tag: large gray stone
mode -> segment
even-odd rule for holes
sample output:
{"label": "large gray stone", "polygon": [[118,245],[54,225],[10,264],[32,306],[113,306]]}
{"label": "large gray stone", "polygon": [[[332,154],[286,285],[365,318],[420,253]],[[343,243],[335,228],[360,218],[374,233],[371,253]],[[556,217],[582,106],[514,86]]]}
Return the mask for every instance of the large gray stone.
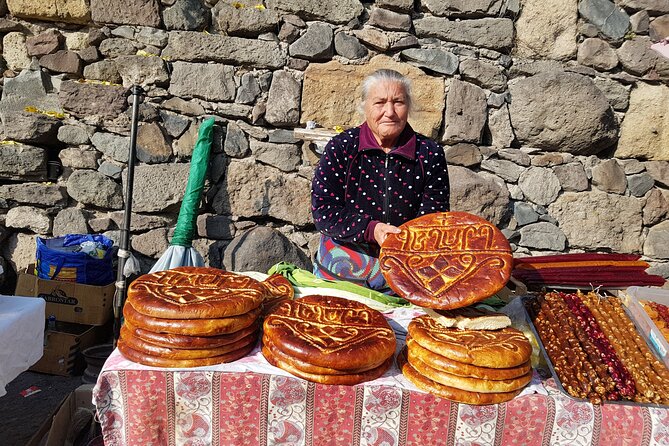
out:
{"label": "large gray stone", "polygon": [[461,62],[459,66],[459,70],[462,76],[462,79],[471,82],[484,88],[498,93],[506,90],[507,82],[503,67],[499,65],[489,63],[479,59],[466,59]]}
{"label": "large gray stone", "polygon": [[520,175],[525,169],[510,161],[497,159],[484,159],[481,163],[481,168],[489,171],[497,175],[508,182],[517,182]]}
{"label": "large gray stone", "polygon": [[371,11],[368,22],[369,25],[375,26],[386,30],[405,31],[409,32],[412,24],[411,16],[405,14],[401,14],[390,10],[377,7],[373,7]]}
{"label": "large gray stone", "polygon": [[52,223],[51,218],[46,210],[30,206],[17,206],[9,210],[6,215],[5,226],[9,228],[22,229],[26,229],[41,235],[45,235],[50,232]]}
{"label": "large gray stone", "polygon": [[614,110],[619,111],[624,111],[628,109],[630,94],[629,88],[616,81],[605,78],[597,77],[593,79],[595,84],[603,93],[607,98]]}
{"label": "large gray stone", "polygon": [[557,198],[561,188],[560,182],[558,178],[551,169],[539,167],[531,167],[520,174],[518,183],[525,197],[530,201],[537,204],[545,206],[551,203]]}
{"label": "large gray stone", "polygon": [[580,0],[578,4],[578,8],[580,15],[597,27],[601,33],[610,38],[616,40],[623,38],[630,25],[630,20],[628,15],[611,1],[607,0]]}
{"label": "large gray stone", "polygon": [[229,3],[224,1],[219,1],[212,10],[213,21],[216,25],[218,30],[231,36],[254,37],[267,32],[276,32],[278,28],[279,16],[275,10],[264,8],[255,8],[250,5],[246,6],[236,7]]}
{"label": "large gray stone", "polygon": [[212,101],[230,101],[235,99],[235,93],[234,69],[232,66],[219,64],[199,64],[183,62],[174,62],[169,91],[172,95],[178,96],[197,97]]}
{"label": "large gray stone", "polygon": [[327,23],[316,22],[311,25],[303,35],[290,45],[289,50],[289,54],[293,57],[301,58],[312,61],[321,61],[331,59],[334,54],[333,37],[333,30]]}
{"label": "large gray stone", "polygon": [[137,142],[137,158],[141,161],[148,164],[152,164],[165,162],[169,160],[172,154],[172,149],[163,132],[159,124],[155,123],[146,123],[138,127]]}
{"label": "large gray stone", "polygon": [[120,180],[123,170],[123,166],[111,161],[103,161],[97,170],[104,175],[109,177],[115,180]]}
{"label": "large gray stone", "polygon": [[223,256],[223,265],[226,270],[235,271],[257,271],[266,272],[279,261],[286,261],[294,264],[303,269],[311,270],[312,266],[307,256],[283,234],[277,230],[268,227],[258,226],[235,237],[229,245],[225,248]]}
{"label": "large gray stone", "polygon": [[627,183],[624,170],[615,159],[606,159],[592,168],[592,184],[602,191],[611,193],[624,194],[627,187]]}
{"label": "large gray stone", "polygon": [[324,2],[316,0],[267,0],[266,4],[268,8],[287,12],[298,16],[305,20],[321,20],[337,24],[343,24],[347,23],[361,15],[363,11],[363,7],[361,2],[357,0],[343,0],[335,2]]}
{"label": "large gray stone", "polygon": [[630,175],[627,178],[627,186],[629,190],[631,195],[637,197],[643,197],[646,193],[652,189],[654,185],[654,181],[652,177],[646,172]]}
{"label": "large gray stone", "polygon": [[57,137],[58,129],[61,125],[61,120],[41,113],[40,112],[10,112],[2,114],[2,122],[4,125],[4,137],[7,139],[26,143],[52,146],[57,144]]}
{"label": "large gray stone", "polygon": [[310,181],[293,174],[284,174],[274,168],[247,161],[232,160],[228,166],[226,176],[227,182],[218,192],[213,200],[212,207],[218,214],[231,214],[246,218],[263,217],[270,217],[289,222],[298,226],[304,226],[312,222],[312,218],[309,206],[296,206],[297,203],[310,203]]}
{"label": "large gray stone", "polygon": [[68,195],[80,203],[87,204],[103,208],[114,209],[121,209],[123,206],[123,193],[120,185],[108,177],[96,171],[83,169],[73,171],[68,179],[67,188]]}
{"label": "large gray stone", "polygon": [[665,13],[669,13],[669,4],[664,0],[618,0],[617,3],[622,7],[637,10],[642,9],[646,10],[654,15]]}
{"label": "large gray stone", "polygon": [[112,159],[126,164],[128,161],[130,142],[130,138],[109,133],[101,132],[96,132],[90,139],[95,148]]}
{"label": "large gray stone", "polygon": [[594,191],[577,193],[566,192],[548,207],[550,215],[558,220],[560,228],[567,237],[570,249],[600,250],[609,249],[615,252],[632,253],[640,253],[642,248],[641,200],[633,197],[629,197],[592,190]]}
{"label": "large gray stone", "polygon": [[134,55],[138,49],[138,45],[133,41],[125,38],[109,38],[102,41],[99,46],[99,50],[101,54],[109,58],[113,58],[125,55]]}
{"label": "large gray stone", "polygon": [[618,57],[614,49],[604,40],[597,38],[588,38],[579,44],[577,56],[578,62],[584,65],[592,67],[599,70],[607,71],[617,66],[618,62]]}
{"label": "large gray stone", "polygon": [[197,218],[197,232],[199,236],[219,240],[231,240],[235,234],[235,227],[230,217],[230,216],[217,215],[213,214],[200,214]]}
{"label": "large gray stone", "polygon": [[654,18],[649,27],[649,31],[650,37],[653,42],[658,42],[663,41],[664,37],[669,37],[669,13],[659,17]]}
{"label": "large gray stone", "polygon": [[366,25],[361,29],[352,31],[353,33],[358,39],[368,46],[381,52],[385,52],[390,49],[391,43],[389,36],[389,33],[373,27]]}
{"label": "large gray stone", "polygon": [[512,100],[509,106],[511,121],[517,139],[523,144],[552,151],[566,152],[583,155],[594,154],[615,144],[618,128],[615,117],[607,99],[589,78],[575,73],[556,72],[540,73],[528,78],[515,80],[509,83]]}
{"label": "large gray stone", "polygon": [[488,124],[491,140],[491,145],[498,148],[510,147],[515,139],[509,116],[508,108],[505,103],[502,107],[497,110],[493,109],[489,109]]}
{"label": "large gray stone", "polygon": [[658,259],[669,259],[669,243],[667,242],[669,239],[669,221],[664,221],[650,228],[643,246],[643,254],[649,257]]}
{"label": "large gray stone", "polygon": [[60,151],[58,155],[59,158],[63,167],[69,167],[75,169],[97,169],[98,165],[98,161],[101,155],[99,151],[83,146],[85,147],[69,147]]}
{"label": "large gray stone", "polygon": [[589,184],[588,179],[582,164],[577,162],[564,164],[553,167],[553,171],[559,180],[561,188],[565,191],[578,192],[587,190]]}
{"label": "large gray stone", "polygon": [[201,61],[206,62],[210,61],[236,65],[246,65],[261,68],[279,68],[286,64],[287,55],[277,42],[265,41],[235,37],[187,31],[176,31],[170,33],[168,43],[161,55],[172,59],[193,62]]}
{"label": "large gray stone", "polygon": [[[184,192],[188,177],[190,165],[189,163],[175,163],[171,164],[137,165],[134,172],[133,201],[132,208],[134,212],[161,212],[167,210],[174,210],[183,198]],[[127,169],[122,174],[124,190],[127,182]]]}
{"label": "large gray stone", "polygon": [[39,70],[34,71],[30,70],[24,70],[17,76],[13,78],[4,78],[4,84],[2,92],[2,99],[0,102],[0,110],[4,113],[11,111],[24,111],[25,107],[32,106],[44,110],[60,112],[62,111],[58,98],[56,94],[49,93],[52,89],[52,81],[51,77]]}
{"label": "large gray stone", "polygon": [[658,189],[654,189],[648,194],[643,210],[643,223],[647,226],[652,226],[666,219],[669,214],[669,192]]}
{"label": "large gray stone", "polygon": [[201,0],[177,0],[172,6],[165,8],[162,12],[162,17],[166,30],[183,30],[192,31],[204,29],[208,25],[210,12],[209,9],[203,6]]}
{"label": "large gray stone", "polygon": [[644,163],[647,171],[653,178],[657,183],[665,187],[665,188],[669,188],[669,161],[649,161]]}
{"label": "large gray stone", "polygon": [[46,180],[47,166],[47,154],[45,149],[28,145],[5,142],[6,143],[0,143],[0,179],[8,180],[37,181],[42,181]]}
{"label": "large gray stone", "polygon": [[451,210],[469,212],[480,216],[499,226],[508,215],[509,193],[503,183],[483,174],[476,173],[466,168],[458,166],[448,166],[449,181],[451,185],[450,198],[450,204]]}
{"label": "large gray stone", "polygon": [[269,123],[276,126],[295,126],[299,124],[300,116],[301,86],[300,82],[293,77],[288,71],[278,71],[274,73],[267,101],[267,108],[265,114],[265,120]]}
{"label": "large gray stone", "polygon": [[53,224],[52,233],[54,237],[63,236],[69,234],[88,234],[89,232],[86,215],[82,209],[76,208],[67,208],[62,210],[54,217]]}
{"label": "large gray stone", "polygon": [[80,75],[82,69],[83,63],[77,52],[65,50],[60,50],[52,54],[43,55],[39,60],[40,67],[41,66],[52,72],[68,74],[78,76]]}
{"label": "large gray stone", "polygon": [[118,71],[116,63],[111,60],[100,60],[84,67],[83,74],[85,79],[114,83],[121,83],[122,79]]}
{"label": "large gray stone", "polygon": [[413,21],[417,36],[422,38],[433,37],[443,40],[498,50],[506,50],[511,48],[513,44],[513,23],[510,19],[502,18],[487,18],[457,21],[451,21],[445,18],[427,16]]}
{"label": "large gray stone", "polygon": [[168,32],[164,30],[150,27],[140,27],[139,32],[135,35],[135,39],[139,42],[143,44],[148,45],[155,47],[162,48],[167,44],[168,40]]}
{"label": "large gray stone", "polygon": [[617,55],[620,60],[621,64],[625,70],[633,74],[641,76],[645,74],[655,66],[656,62],[660,56],[653,50],[650,47],[652,43],[648,37],[644,36],[637,36],[630,40],[625,40],[617,51]]}
{"label": "large gray stone", "polygon": [[159,11],[159,4],[158,0],[90,0],[91,17],[93,21],[98,23],[134,25],[139,25],[153,27],[159,27],[161,22]]}
{"label": "large gray stone", "polygon": [[500,159],[510,160],[519,165],[527,167],[531,165],[531,159],[529,155],[523,151],[518,149],[508,148],[500,149],[496,152]]}
{"label": "large gray stone", "polygon": [[190,124],[190,120],[180,115],[163,110],[159,110],[159,113],[162,120],[163,126],[167,133],[174,138],[180,137],[186,130]]}
{"label": "large gray stone", "polygon": [[35,257],[36,235],[32,234],[14,233],[9,236],[7,240],[0,244],[0,252],[3,258],[7,260],[15,271],[24,270],[31,264],[35,264]]}
{"label": "large gray stone", "polygon": [[524,202],[514,202],[514,213],[513,215],[516,221],[519,226],[525,226],[525,225],[537,222],[539,218],[539,214],[535,211],[531,204]]}
{"label": "large gray stone", "polygon": [[285,172],[289,172],[296,171],[301,162],[301,149],[297,146],[293,144],[275,144],[267,142],[261,142],[251,138],[250,145],[251,153],[257,160],[263,163],[280,169]]}
{"label": "large gray stone", "polygon": [[67,204],[67,197],[63,188],[59,185],[48,183],[22,183],[20,184],[9,184],[0,186],[0,199],[9,200],[22,204],[42,206],[61,206]]}
{"label": "large gray stone", "polygon": [[239,87],[235,98],[235,102],[243,104],[252,104],[256,99],[261,92],[260,87],[255,77],[252,73],[244,73],[241,78],[241,83]]}
{"label": "large gray stone", "polygon": [[162,253],[166,251],[169,246],[168,237],[168,228],[159,228],[157,229],[153,229],[141,234],[134,235],[131,240],[132,249],[139,253],[152,258],[158,258]]}
{"label": "large gray stone", "polygon": [[515,36],[513,52],[515,56],[534,60],[551,61],[567,60],[572,58],[576,52],[576,45],[579,36],[578,27],[578,19],[577,0],[549,3],[542,0],[522,0],[522,9],[518,17],[514,16]]}
{"label": "large gray stone", "polygon": [[228,124],[224,147],[225,154],[234,158],[243,158],[247,156],[249,152],[249,143],[246,135],[237,124],[232,122]]}
{"label": "large gray stone", "polygon": [[379,0],[375,2],[377,6],[400,12],[410,12],[414,9],[414,4],[413,0]]}
{"label": "large gray stone", "polygon": [[547,222],[538,222],[522,227],[519,232],[521,237],[518,243],[523,246],[531,248],[553,251],[560,251],[564,250],[566,242],[566,235],[556,226]]}
{"label": "large gray stone", "polygon": [[78,117],[83,117],[98,116],[112,119],[117,117],[126,109],[125,88],[118,86],[80,83],[71,81],[66,81],[61,84],[59,94],[59,98],[64,109]]}
{"label": "large gray stone", "polygon": [[461,81],[457,79],[453,79],[448,92],[446,102],[446,108],[444,116],[445,126],[444,135],[442,141],[448,144],[463,142],[479,143],[481,140],[483,128],[487,119],[487,106],[485,92],[479,87],[469,83]]}
{"label": "large gray stone", "polygon": [[449,165],[458,165],[468,167],[477,166],[482,160],[482,155],[478,147],[473,144],[463,143],[459,143],[452,146],[446,146],[444,149],[446,160]]}
{"label": "large gray stone", "polygon": [[[165,216],[158,215],[142,214],[131,212],[131,230],[134,232],[141,232],[168,226],[173,226],[176,222],[174,218],[171,219]],[[124,211],[115,211],[108,214],[109,217],[115,224],[119,228],[123,227]],[[133,205],[133,212],[135,209]]]}
{"label": "large gray stone", "polygon": [[459,61],[457,56],[451,52],[440,48],[425,49],[419,48],[405,49],[401,53],[402,58],[412,63],[417,66],[442,74],[451,75],[457,71]]}
{"label": "large gray stone", "polygon": [[437,16],[456,17],[469,18],[487,16],[496,16],[500,13],[500,9],[503,2],[496,0],[421,0],[420,4],[423,11],[427,11]]}
{"label": "large gray stone", "polygon": [[336,53],[348,59],[358,59],[364,57],[368,54],[367,48],[361,44],[355,36],[347,34],[343,32],[338,32],[334,38],[334,44]]}
{"label": "large gray stone", "polygon": [[89,141],[89,134],[87,130],[80,126],[76,125],[64,125],[58,128],[57,137],[60,142],[71,145],[76,145],[87,144]]}
{"label": "large gray stone", "polygon": [[167,83],[170,78],[164,62],[160,57],[152,56],[120,56],[115,59],[116,66],[125,87],[129,87],[133,85],[163,85]]}

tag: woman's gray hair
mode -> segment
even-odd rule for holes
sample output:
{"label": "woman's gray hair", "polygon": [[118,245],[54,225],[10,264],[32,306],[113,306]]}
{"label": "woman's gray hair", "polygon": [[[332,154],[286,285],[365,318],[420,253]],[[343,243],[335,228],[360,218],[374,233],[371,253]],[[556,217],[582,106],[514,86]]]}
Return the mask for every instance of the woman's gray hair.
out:
{"label": "woman's gray hair", "polygon": [[379,69],[374,72],[365,78],[361,84],[362,88],[361,103],[359,108],[362,113],[364,109],[364,104],[373,86],[381,82],[395,82],[400,83],[403,87],[406,95],[407,103],[410,111],[412,107],[411,81],[400,73],[394,70],[388,69]]}

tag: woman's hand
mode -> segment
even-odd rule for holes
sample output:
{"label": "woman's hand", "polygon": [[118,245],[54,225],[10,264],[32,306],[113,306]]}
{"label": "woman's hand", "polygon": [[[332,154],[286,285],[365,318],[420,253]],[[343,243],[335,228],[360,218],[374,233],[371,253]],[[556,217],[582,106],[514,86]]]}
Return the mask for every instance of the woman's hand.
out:
{"label": "woman's hand", "polygon": [[374,229],[374,237],[377,243],[378,243],[380,247],[390,233],[395,234],[402,232],[398,227],[384,223],[378,223]]}

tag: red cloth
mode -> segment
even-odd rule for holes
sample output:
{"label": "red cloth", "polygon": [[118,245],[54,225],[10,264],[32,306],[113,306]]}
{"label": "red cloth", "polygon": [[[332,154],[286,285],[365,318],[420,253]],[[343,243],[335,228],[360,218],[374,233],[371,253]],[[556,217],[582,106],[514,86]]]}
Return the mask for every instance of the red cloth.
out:
{"label": "red cloth", "polygon": [[555,262],[598,261],[633,261],[637,260],[642,256],[635,254],[584,253],[576,253],[572,254],[561,254],[557,255],[535,256],[519,258],[514,258],[514,264]]}

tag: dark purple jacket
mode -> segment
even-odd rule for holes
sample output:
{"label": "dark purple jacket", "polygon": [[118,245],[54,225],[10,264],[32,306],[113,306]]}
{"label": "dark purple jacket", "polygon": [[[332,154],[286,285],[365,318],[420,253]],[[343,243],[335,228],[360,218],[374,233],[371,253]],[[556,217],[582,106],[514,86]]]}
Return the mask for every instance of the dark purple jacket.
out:
{"label": "dark purple jacket", "polygon": [[400,136],[396,147],[386,155],[377,142],[366,123],[359,127],[350,129],[337,135],[328,143],[316,169],[312,183],[312,211],[316,228],[326,235],[343,242],[363,242],[376,243],[373,235],[376,224],[383,222],[397,226],[420,215],[449,210],[449,183],[443,147],[424,136],[416,133],[408,124]]}

